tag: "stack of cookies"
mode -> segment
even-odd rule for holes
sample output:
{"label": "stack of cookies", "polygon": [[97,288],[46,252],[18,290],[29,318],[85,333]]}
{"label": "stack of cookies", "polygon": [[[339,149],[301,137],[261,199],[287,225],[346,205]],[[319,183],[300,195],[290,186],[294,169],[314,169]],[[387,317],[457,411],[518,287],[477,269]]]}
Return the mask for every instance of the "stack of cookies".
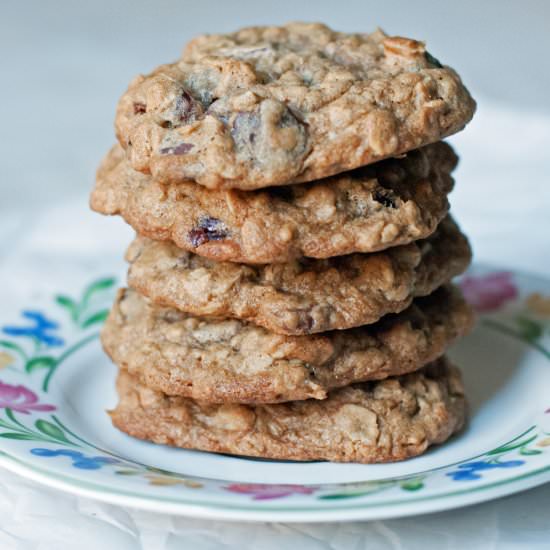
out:
{"label": "stack of cookies", "polygon": [[120,214],[138,233],[125,255],[129,263],[128,288],[120,290],[102,334],[103,347],[118,366],[119,405],[110,413],[115,426],[132,436],[178,447],[275,459],[374,462],[398,460],[420,454],[430,445],[443,442],[464,424],[465,402],[460,374],[443,355],[450,344],[467,332],[473,320],[471,311],[450,279],[466,270],[472,256],[467,240],[447,212],[457,155],[441,139],[462,129],[474,114],[475,104],[455,72],[432,57],[421,42],[383,34],[343,34],[321,25],[296,23],[280,27],[249,27],[233,34],[200,36],[188,44],[179,60],[133,80],[119,104],[116,119],[117,144],[108,154],[99,169],[90,205],[101,214]]}

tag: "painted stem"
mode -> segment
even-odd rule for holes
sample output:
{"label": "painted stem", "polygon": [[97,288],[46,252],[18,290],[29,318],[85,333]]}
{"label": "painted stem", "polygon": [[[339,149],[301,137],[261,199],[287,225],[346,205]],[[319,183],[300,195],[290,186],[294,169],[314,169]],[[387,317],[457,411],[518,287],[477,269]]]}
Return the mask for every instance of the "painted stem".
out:
{"label": "painted stem", "polygon": [[[18,420],[16,418],[14,414],[12,409],[7,407],[5,410],[6,416],[16,425],[21,429],[28,432],[29,433],[34,433],[29,428],[24,425]],[[9,428],[12,429],[16,429],[14,428]]]}
{"label": "painted stem", "polygon": [[512,329],[506,325],[497,321],[490,319],[484,319],[482,323],[491,328],[495,330],[508,335],[522,342],[527,344],[541,353],[545,357],[550,361],[550,351],[543,346],[537,342],[526,338]]}
{"label": "painted stem", "polygon": [[[93,444],[87,441],[79,436],[70,429],[56,416],[52,415],[52,419],[61,429],[67,433],[72,437],[87,446],[91,448],[111,456],[115,458],[120,460],[122,458],[120,456],[108,450]],[[147,468],[147,465],[127,458],[122,459],[129,464],[127,467],[131,467],[131,465]]]}
{"label": "painted stem", "polygon": [[56,415],[52,415],[52,419],[58,426],[62,430],[81,443],[82,443],[88,447],[115,456],[114,454],[91,443],[82,438],[75,433],[66,426]]}
{"label": "painted stem", "polygon": [[74,344],[65,350],[58,358],[55,365],[50,369],[43,382],[42,389],[44,392],[48,392],[50,382],[54,374],[62,362],[66,360],[70,356],[80,349],[93,340],[98,338],[99,334],[96,332],[84,338],[78,342]]}
{"label": "painted stem", "polygon": [[[47,443],[57,444],[61,443],[59,441],[53,438],[48,437],[43,434],[33,430],[21,423],[15,416],[10,408],[5,408],[6,416],[10,419],[13,424],[10,424],[4,420],[0,421],[0,426],[4,428],[12,431],[18,433],[23,433],[32,436],[35,441],[39,441]],[[76,447],[80,447],[79,444],[70,443]]]}

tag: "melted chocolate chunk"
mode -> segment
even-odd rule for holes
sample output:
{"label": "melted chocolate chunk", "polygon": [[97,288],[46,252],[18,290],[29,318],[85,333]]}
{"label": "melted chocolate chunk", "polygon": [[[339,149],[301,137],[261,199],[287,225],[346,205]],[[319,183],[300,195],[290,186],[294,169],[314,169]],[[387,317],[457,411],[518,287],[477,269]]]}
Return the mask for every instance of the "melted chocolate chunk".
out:
{"label": "melted chocolate chunk", "polygon": [[300,316],[297,324],[297,328],[306,332],[307,334],[313,328],[314,324],[314,320],[310,314],[306,312],[300,312]]}
{"label": "melted chocolate chunk", "polygon": [[256,135],[260,127],[260,120],[259,115],[255,112],[239,112],[234,119],[231,130],[231,134],[233,138],[238,145],[253,145],[256,138]]}
{"label": "melted chocolate chunk", "polygon": [[210,217],[202,217],[199,221],[196,227],[191,230],[188,234],[189,241],[195,248],[203,244],[212,240],[222,240],[227,237],[228,233],[223,223],[218,219]]}
{"label": "melted chocolate chunk", "polygon": [[195,145],[188,143],[180,143],[179,145],[172,147],[166,147],[160,149],[160,154],[167,155],[181,155],[185,154],[191,150]]}
{"label": "melted chocolate chunk", "polygon": [[142,114],[146,113],[146,105],[143,103],[139,102],[135,102],[133,105],[134,116],[135,115]]}
{"label": "melted chocolate chunk", "polygon": [[176,98],[175,109],[176,114],[180,121],[184,123],[184,124],[195,120],[200,113],[202,113],[202,106],[195,100],[192,97],[186,90],[183,90],[180,96]]}

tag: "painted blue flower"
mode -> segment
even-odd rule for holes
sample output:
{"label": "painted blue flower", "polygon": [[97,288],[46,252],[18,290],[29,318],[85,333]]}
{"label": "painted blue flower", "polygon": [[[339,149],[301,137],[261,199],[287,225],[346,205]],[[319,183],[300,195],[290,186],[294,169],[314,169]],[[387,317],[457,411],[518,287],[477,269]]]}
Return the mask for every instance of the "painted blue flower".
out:
{"label": "painted blue flower", "polygon": [[50,457],[65,456],[71,458],[73,466],[80,469],[93,470],[100,469],[103,465],[120,463],[120,461],[112,457],[96,456],[87,456],[80,452],[72,450],[62,449],[53,450],[42,448],[34,448],[30,450],[33,455],[43,457]]}
{"label": "painted blue flower", "polygon": [[500,468],[508,468],[519,467],[526,462],[522,460],[511,460],[509,461],[492,462],[484,461],[479,461],[466,463],[459,465],[457,470],[445,474],[456,481],[471,481],[480,479],[483,477],[477,472]]}
{"label": "painted blue flower", "polygon": [[2,329],[5,334],[12,336],[23,336],[32,337],[50,347],[58,347],[64,344],[63,339],[51,333],[59,328],[58,323],[49,319],[38,311],[26,310],[22,312],[22,316],[32,321],[31,326],[26,327],[6,326]]}

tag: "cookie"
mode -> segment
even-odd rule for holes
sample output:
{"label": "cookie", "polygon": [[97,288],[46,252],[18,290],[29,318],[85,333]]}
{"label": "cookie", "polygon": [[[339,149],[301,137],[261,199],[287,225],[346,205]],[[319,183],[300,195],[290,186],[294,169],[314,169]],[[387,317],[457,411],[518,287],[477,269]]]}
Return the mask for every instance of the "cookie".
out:
{"label": "cookie", "polygon": [[458,160],[450,146],[440,142],[409,153],[403,159],[392,159],[319,182],[248,192],[233,190],[212,191],[192,182],[164,185],[129,168],[119,147],[112,148],[98,171],[97,182],[91,197],[91,208],[103,214],[120,214],[138,233],[156,240],[172,240],[179,247],[218,261],[230,261],[246,263],[279,263],[302,257],[325,258],[357,252],[373,252],[424,238],[432,233],[449,208],[447,196],[454,184],[450,175]]}
{"label": "cookie", "polygon": [[292,23],[281,27],[252,27],[227,35],[200,36],[188,44],[179,60],[172,64],[160,66],[149,75],[135,78],[119,102],[116,118],[117,136],[134,168],[165,182],[193,180],[211,189],[234,188],[246,190],[315,180],[413,150],[461,130],[474,114],[475,104],[459,77],[451,68],[442,65],[426,51],[424,43],[406,38],[387,36],[379,30],[371,34],[348,34],[336,32],[321,24]]}
{"label": "cookie", "polygon": [[376,322],[384,315],[401,311],[410,305],[413,297],[426,295],[465,270],[470,263],[471,251],[467,240],[451,218],[446,218],[428,239],[373,254],[355,254],[323,260],[300,259],[288,263],[256,266],[226,262],[216,262],[182,250],[172,244],[138,237],[128,249],[126,257],[130,262],[128,285],[158,304],[175,308],[193,315],[246,320],[279,334],[295,335],[316,333],[336,329],[344,329]]}
{"label": "cookie", "polygon": [[147,387],[124,371],[119,374],[117,385],[120,401],[115,410],[110,413],[114,426],[131,436],[161,444],[220,453],[296,461],[327,460],[338,462],[376,463],[403,460],[423,453],[430,445],[442,443],[463,426],[466,410],[463,384],[459,371],[443,358],[417,372],[376,382],[368,382],[334,390],[325,401],[310,400],[271,405],[210,404],[182,397],[171,397]]}
{"label": "cookie", "polygon": [[450,287],[440,289],[428,297],[416,299],[408,309],[398,314],[386,316],[377,323],[359,328],[307,336],[282,336],[240,320],[218,320],[194,317],[172,309],[153,306],[133,290],[121,290],[102,332],[102,343],[106,352],[120,368],[139,378],[142,383],[170,395],[178,395],[211,402],[270,403],[312,398],[325,399],[328,390],[361,381],[379,379],[413,371],[441,356],[452,342],[470,329],[473,320],[471,311],[458,290]]}

